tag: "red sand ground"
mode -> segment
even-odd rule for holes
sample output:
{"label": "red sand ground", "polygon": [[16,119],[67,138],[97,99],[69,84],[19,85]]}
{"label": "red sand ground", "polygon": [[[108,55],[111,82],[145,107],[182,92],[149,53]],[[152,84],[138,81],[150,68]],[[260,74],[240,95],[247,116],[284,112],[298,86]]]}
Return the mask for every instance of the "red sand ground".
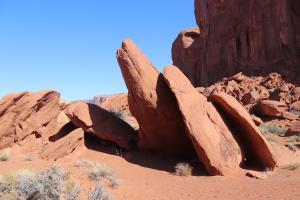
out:
{"label": "red sand ground", "polygon": [[[280,167],[266,179],[260,180],[245,176],[245,171],[242,171],[232,176],[222,177],[213,177],[207,176],[200,170],[196,170],[193,176],[182,177],[171,174],[177,161],[170,158],[165,158],[147,153],[136,153],[125,154],[121,157],[116,155],[113,147],[107,147],[95,150],[84,147],[57,161],[56,164],[60,165],[70,172],[72,177],[76,180],[80,181],[82,190],[81,195],[81,199],[87,199],[88,191],[92,189],[96,183],[88,178],[89,169],[85,167],[74,167],[74,161],[81,159],[90,160],[105,164],[114,171],[121,185],[117,189],[113,189],[108,186],[105,188],[113,194],[116,200],[179,200],[220,199],[224,200],[235,199],[258,200],[270,199],[275,200],[300,200],[300,169],[294,170],[282,169],[289,163],[295,163],[300,162],[300,151],[293,152],[284,147],[274,147],[278,153],[280,161]],[[39,159],[37,154],[41,150],[37,141],[21,146],[15,146],[12,150],[11,160],[4,162],[0,162],[0,170],[1,174],[9,172],[13,173],[18,170],[25,169],[35,170],[42,169],[52,164],[52,162]],[[23,161],[27,154],[35,155],[33,161]]]}

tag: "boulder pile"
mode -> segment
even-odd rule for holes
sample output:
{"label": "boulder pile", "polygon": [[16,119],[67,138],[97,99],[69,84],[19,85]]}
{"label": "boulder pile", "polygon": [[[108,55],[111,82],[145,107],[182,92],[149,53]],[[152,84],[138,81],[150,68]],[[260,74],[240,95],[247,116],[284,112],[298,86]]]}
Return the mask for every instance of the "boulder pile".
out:
{"label": "boulder pile", "polygon": [[17,94],[10,94],[2,98],[0,102],[0,149],[9,147],[15,144],[22,145],[25,140],[27,144],[31,139],[40,140],[42,152],[40,157],[46,159],[56,160],[71,153],[77,148],[84,146],[84,134],[92,134],[99,138],[99,139],[112,142],[124,149],[129,149],[133,147],[137,140],[137,136],[136,132],[132,127],[112,113],[105,110],[94,104],[80,103],[73,103],[67,104],[61,101],[59,92],[48,90],[35,93],[25,92]]}
{"label": "boulder pile", "polygon": [[[136,45],[131,40],[125,40],[117,53],[117,57],[129,92],[128,96],[129,108],[133,115],[138,121],[140,126],[139,133],[139,148],[166,153],[171,153],[175,155],[184,155],[183,152],[189,153],[187,147],[193,147],[208,173],[212,175],[225,175],[233,173],[242,165],[246,162],[262,169],[274,169],[276,165],[276,160],[272,148],[264,138],[256,126],[247,110],[233,97],[223,92],[211,88],[203,89],[195,88],[188,79],[177,67],[173,66],[166,67],[163,74],[158,72],[156,69]],[[242,79],[239,75],[231,79]],[[205,95],[200,93],[201,90]]]}

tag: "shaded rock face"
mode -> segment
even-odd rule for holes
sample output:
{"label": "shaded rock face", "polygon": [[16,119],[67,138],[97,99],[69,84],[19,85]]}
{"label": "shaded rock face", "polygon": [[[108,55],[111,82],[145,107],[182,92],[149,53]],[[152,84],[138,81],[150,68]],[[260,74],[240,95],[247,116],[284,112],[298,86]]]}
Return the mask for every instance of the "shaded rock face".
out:
{"label": "shaded rock face", "polygon": [[201,94],[194,88],[190,82],[177,67],[172,66],[164,68],[164,76],[168,85],[176,97],[183,120],[188,134],[198,154],[199,158],[211,175],[224,175],[232,173],[237,170],[242,160],[241,152],[239,147],[232,135],[229,129],[225,124],[223,120],[213,105],[207,101],[206,97]]}
{"label": "shaded rock face", "polygon": [[137,140],[137,135],[133,128],[128,124],[111,113],[103,109],[98,106],[93,104],[89,104],[78,102],[79,103],[74,103],[69,106],[65,111],[66,114],[70,119],[74,125],[79,128],[82,128],[85,132],[90,133],[104,140],[114,142],[124,149],[129,149],[134,145]]}
{"label": "shaded rock face", "polygon": [[[299,70],[300,60],[300,54],[299,50],[300,40],[300,17],[299,12],[300,8],[300,4],[298,0],[258,0],[252,1],[232,0],[228,1],[202,0],[195,0],[195,15],[200,31],[194,29],[185,31],[179,34],[173,45],[172,54],[174,65],[178,66],[188,77],[195,86],[205,86],[213,83],[226,76],[228,76],[240,71],[251,73],[276,71],[289,69],[294,71]],[[297,73],[291,73],[290,75],[297,79]]]}
{"label": "shaded rock face", "polygon": [[50,122],[57,118],[61,110],[59,102],[60,94],[54,91],[43,91],[35,93],[26,92],[18,94],[13,94],[3,97],[0,103],[0,148],[4,148],[20,141],[33,134],[37,137],[45,137],[53,134],[52,130],[48,127],[52,125]]}
{"label": "shaded rock face", "polygon": [[140,126],[139,133],[139,148],[180,155],[191,155],[194,150],[192,145],[186,133],[174,95],[170,90],[166,84],[163,77],[136,45],[131,40],[124,40],[121,47],[117,53],[117,58],[126,84],[128,89],[128,100],[130,111],[137,120]]}
{"label": "shaded rock face", "polygon": [[105,101],[102,102],[99,106],[119,116],[123,120],[127,122],[129,124],[136,130],[140,129],[139,128],[139,125],[136,119],[132,115],[129,109],[128,100],[128,94],[122,93],[124,94],[120,94],[112,95],[108,96]]}
{"label": "shaded rock face", "polygon": [[273,152],[271,147],[261,134],[258,128],[257,128],[250,115],[244,108],[236,99],[229,95],[223,92],[219,93],[213,93],[210,97],[213,103],[219,107],[221,112],[223,112],[228,124],[230,124],[233,133],[239,142],[242,149],[245,155],[246,161],[255,165],[259,165],[260,167],[265,168],[274,169],[276,165],[276,159]]}

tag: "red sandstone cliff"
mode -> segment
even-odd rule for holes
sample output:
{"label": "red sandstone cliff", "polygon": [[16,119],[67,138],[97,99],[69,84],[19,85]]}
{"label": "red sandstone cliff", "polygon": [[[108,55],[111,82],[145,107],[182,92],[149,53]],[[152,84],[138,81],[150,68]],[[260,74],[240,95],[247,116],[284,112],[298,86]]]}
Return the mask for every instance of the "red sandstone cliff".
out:
{"label": "red sandstone cliff", "polygon": [[[300,71],[300,0],[253,0],[249,1],[237,0],[195,0],[195,14],[197,23],[200,30],[194,29],[187,30],[180,33],[173,45],[172,54],[174,65],[178,66],[189,78],[195,86],[206,85],[213,83],[224,77],[235,73],[241,71],[248,73],[256,73],[285,70]],[[297,73],[292,73],[293,78],[297,78]]]}

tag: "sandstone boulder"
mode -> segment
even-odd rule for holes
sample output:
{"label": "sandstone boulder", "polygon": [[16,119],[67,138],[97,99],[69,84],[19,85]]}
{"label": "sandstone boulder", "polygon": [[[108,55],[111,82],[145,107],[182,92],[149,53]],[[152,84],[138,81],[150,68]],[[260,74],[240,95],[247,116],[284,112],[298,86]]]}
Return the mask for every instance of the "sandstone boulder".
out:
{"label": "sandstone boulder", "polygon": [[292,100],[295,101],[300,101],[300,87],[296,87],[292,90],[291,94],[292,96]]}
{"label": "sandstone boulder", "polygon": [[283,87],[278,87],[280,88],[275,89],[275,91],[271,94],[269,99],[271,100],[283,102],[288,104],[291,103],[291,95],[287,86],[281,86]]}
{"label": "sandstone boulder", "polygon": [[84,133],[83,129],[79,128],[74,130],[69,133],[64,137],[54,142],[51,142],[47,144],[44,148],[43,152],[41,154],[41,158],[49,160],[57,160],[65,156],[70,154],[76,149],[84,146]]}
{"label": "sandstone boulder", "polygon": [[295,120],[295,121],[292,122],[289,129],[288,130],[285,135],[287,136],[300,135],[300,121]]}
{"label": "sandstone boulder", "polygon": [[117,53],[117,57],[128,91],[128,100],[130,111],[137,120],[140,126],[139,133],[139,147],[142,149],[146,149],[155,151],[181,155],[191,155],[194,151],[191,142],[187,136],[181,116],[174,95],[170,90],[164,81],[163,77],[136,45],[131,40],[124,40],[121,47]]}
{"label": "sandstone boulder", "polygon": [[227,123],[231,128],[240,145],[243,150],[245,155],[246,161],[259,166],[266,168],[274,169],[276,165],[276,160],[271,147],[261,134],[259,130],[254,123],[249,114],[238,101],[231,96],[225,93],[212,93],[211,98],[212,102],[220,108],[220,110],[228,120]]}
{"label": "sandstone boulder", "polygon": [[293,103],[289,106],[290,110],[296,111],[300,112],[300,101],[297,101]]}
{"label": "sandstone boulder", "polygon": [[263,123],[262,119],[254,115],[251,115],[251,119],[252,119],[256,126],[260,126],[262,123],[263,125]]}
{"label": "sandstone boulder", "polygon": [[47,132],[47,127],[52,120],[57,118],[61,110],[59,102],[60,98],[60,94],[54,91],[48,90],[35,93],[31,93],[27,92],[19,94],[15,94],[9,95],[3,98],[0,103],[0,149],[23,140],[28,136],[33,134],[37,137],[41,137],[46,135],[50,135],[51,133]]}
{"label": "sandstone boulder", "polygon": [[254,90],[250,92],[245,94],[242,98],[242,101],[244,105],[253,104],[257,102],[257,100],[258,102],[260,98],[260,94],[256,91]]}
{"label": "sandstone boulder", "polygon": [[211,175],[225,175],[233,172],[238,168],[240,163],[242,160],[240,149],[233,137],[230,131],[213,105],[207,101],[206,97],[199,93],[192,85],[179,69],[174,66],[164,68],[164,77],[169,87],[175,95],[185,126],[187,132],[198,154],[199,158]]}
{"label": "sandstone boulder", "polygon": [[277,101],[269,100],[262,100],[255,106],[255,110],[258,114],[267,116],[276,117],[282,117],[282,113],[286,112],[288,109],[287,105],[285,103]]}
{"label": "sandstone boulder", "polygon": [[104,140],[114,142],[124,149],[130,149],[134,144],[137,140],[137,136],[136,133],[131,126],[111,113],[103,109],[96,105],[78,102],[79,103],[74,103],[69,106],[65,111],[66,114],[70,119],[75,126],[79,128],[82,128],[85,132],[90,133]]}

